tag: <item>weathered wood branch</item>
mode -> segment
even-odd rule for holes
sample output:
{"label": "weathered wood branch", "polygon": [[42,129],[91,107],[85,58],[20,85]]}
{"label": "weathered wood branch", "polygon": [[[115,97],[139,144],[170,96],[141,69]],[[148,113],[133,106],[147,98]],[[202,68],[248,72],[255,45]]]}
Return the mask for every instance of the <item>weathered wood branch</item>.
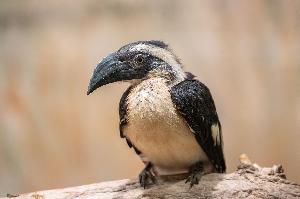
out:
{"label": "weathered wood branch", "polygon": [[149,198],[182,198],[186,199],[195,198],[290,198],[300,198],[300,185],[290,181],[286,180],[282,167],[280,165],[276,165],[270,168],[262,168],[256,164],[252,164],[245,154],[240,157],[241,163],[238,167],[237,171],[229,174],[209,174],[204,176],[201,180],[199,184],[191,188],[182,180],[168,179],[159,179],[158,184],[154,185],[147,189],[143,189],[136,180],[124,180],[114,181],[68,188],[36,192],[25,194],[15,197],[12,195],[9,196],[18,199],[62,199],[69,198],[67,199],[99,198],[103,199],[116,198],[130,198],[134,199]]}

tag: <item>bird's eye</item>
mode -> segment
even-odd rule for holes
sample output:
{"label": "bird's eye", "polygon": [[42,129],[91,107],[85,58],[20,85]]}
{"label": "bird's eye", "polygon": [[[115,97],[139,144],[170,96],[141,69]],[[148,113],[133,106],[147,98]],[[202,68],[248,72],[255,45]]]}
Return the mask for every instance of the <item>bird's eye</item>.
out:
{"label": "bird's eye", "polygon": [[123,57],[119,57],[119,61],[122,62],[126,61],[125,60],[125,58]]}
{"label": "bird's eye", "polygon": [[140,54],[138,55],[134,58],[135,63],[140,64],[142,64],[144,62],[144,58],[143,55]]}

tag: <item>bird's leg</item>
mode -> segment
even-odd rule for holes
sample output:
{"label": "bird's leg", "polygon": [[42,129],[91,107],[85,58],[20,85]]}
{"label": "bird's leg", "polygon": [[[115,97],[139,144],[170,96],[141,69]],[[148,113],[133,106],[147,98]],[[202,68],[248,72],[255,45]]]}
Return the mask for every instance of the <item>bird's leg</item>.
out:
{"label": "bird's leg", "polygon": [[203,162],[200,162],[200,161],[196,163],[189,168],[189,176],[187,178],[185,183],[186,183],[190,182],[190,186],[191,188],[194,184],[198,184],[200,179],[201,179],[201,177],[205,174],[204,171],[204,167]]}
{"label": "bird's leg", "polygon": [[143,169],[139,175],[139,181],[141,186],[145,189],[147,185],[152,184],[156,182],[155,177],[152,173],[151,170],[153,166],[150,162],[148,163],[147,163],[145,168]]}

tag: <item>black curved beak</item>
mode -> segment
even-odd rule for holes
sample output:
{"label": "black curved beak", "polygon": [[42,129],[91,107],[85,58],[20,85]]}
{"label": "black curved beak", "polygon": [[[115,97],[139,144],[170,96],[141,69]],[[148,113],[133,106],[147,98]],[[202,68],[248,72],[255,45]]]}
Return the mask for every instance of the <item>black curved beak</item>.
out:
{"label": "black curved beak", "polygon": [[98,64],[94,70],[92,77],[90,81],[88,89],[87,94],[88,95],[98,88],[104,85],[114,82],[119,81],[120,77],[118,77],[118,74],[121,69],[123,64],[118,60],[114,52],[105,58]]}

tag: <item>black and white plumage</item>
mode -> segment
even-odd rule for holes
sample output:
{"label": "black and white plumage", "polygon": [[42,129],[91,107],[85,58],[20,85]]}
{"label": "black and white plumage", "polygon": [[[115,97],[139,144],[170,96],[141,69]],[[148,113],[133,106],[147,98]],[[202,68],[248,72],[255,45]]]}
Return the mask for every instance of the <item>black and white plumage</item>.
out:
{"label": "black and white plumage", "polygon": [[203,174],[213,172],[225,172],[226,168],[223,153],[223,146],[221,126],[216,110],[214,102],[209,90],[205,85],[194,78],[195,76],[190,73],[184,72],[178,59],[168,47],[166,44],[160,41],[141,41],[125,45],[116,52],[111,54],[100,62],[95,69],[89,85],[88,94],[89,94],[99,87],[109,83],[120,81],[128,81],[131,85],[125,92],[120,101],[119,111],[120,117],[120,134],[121,138],[125,138],[129,146],[133,148],[140,157],[146,166],[139,176],[141,185],[145,187],[149,183],[155,181],[154,175],[166,175],[190,172],[187,179],[192,185],[197,183]]}

